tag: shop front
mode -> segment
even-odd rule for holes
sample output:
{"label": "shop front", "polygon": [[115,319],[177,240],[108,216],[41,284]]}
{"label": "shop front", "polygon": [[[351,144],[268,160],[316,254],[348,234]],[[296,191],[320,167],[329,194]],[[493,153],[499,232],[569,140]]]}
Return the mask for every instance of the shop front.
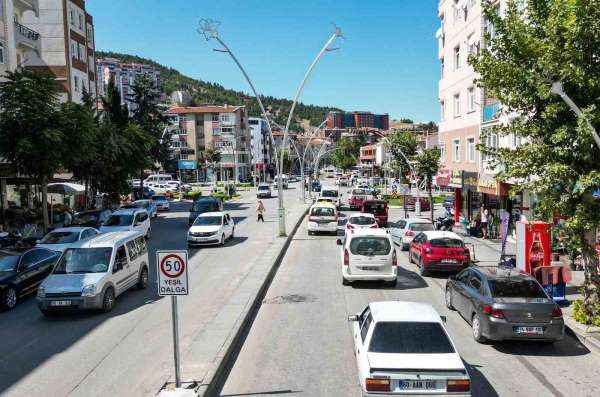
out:
{"label": "shop front", "polygon": [[468,223],[472,221],[478,213],[482,202],[481,194],[479,193],[477,184],[478,180],[478,173],[474,172],[462,171],[462,190],[463,212],[465,220]]}

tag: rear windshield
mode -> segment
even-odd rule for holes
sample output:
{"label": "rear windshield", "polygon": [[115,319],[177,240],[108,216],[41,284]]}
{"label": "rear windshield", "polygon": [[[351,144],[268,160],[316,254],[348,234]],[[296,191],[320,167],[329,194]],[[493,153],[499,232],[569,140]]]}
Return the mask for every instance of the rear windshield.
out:
{"label": "rear windshield", "polygon": [[488,284],[492,295],[492,297],[511,297],[534,298],[545,298],[547,297],[545,293],[536,281],[532,280],[521,280],[499,279],[497,280],[488,280]]}
{"label": "rear windshield", "polygon": [[439,323],[415,322],[378,322],[375,326],[369,347],[369,352],[378,353],[395,353],[418,354],[436,354],[455,353],[454,349],[448,337],[442,327]]}
{"label": "rear windshield", "polygon": [[166,196],[154,196],[153,195],[152,200],[157,201],[165,201],[167,200]]}
{"label": "rear windshield", "polygon": [[208,212],[212,211],[217,207],[215,202],[195,202],[192,207],[192,211],[195,212]]}
{"label": "rear windshield", "polygon": [[416,231],[420,231],[418,232],[425,231],[430,231],[434,230],[433,225],[429,223],[414,223],[409,225],[409,230]]}
{"label": "rear windshield", "polygon": [[321,193],[322,196],[324,197],[328,197],[337,198],[338,196],[338,192],[333,190],[323,190]]}
{"label": "rear windshield", "polygon": [[72,243],[77,241],[79,236],[79,232],[51,232],[46,235],[40,242],[42,244],[61,244]]}
{"label": "rear windshield", "polygon": [[349,222],[349,223],[357,225],[368,225],[376,223],[376,221],[374,218],[365,216],[357,216],[353,217],[350,217]]}
{"label": "rear windshield", "polygon": [[133,215],[111,215],[107,221],[105,222],[104,226],[128,226],[132,224],[133,222]]}
{"label": "rear windshield", "polygon": [[353,195],[363,195],[367,194],[365,190],[363,189],[353,189],[352,192]]}
{"label": "rear windshield", "polygon": [[391,245],[388,239],[383,237],[356,237],[351,240],[350,246],[350,250],[352,254],[357,255],[388,255],[391,249]]}
{"label": "rear windshield", "polygon": [[269,190],[269,186],[264,185],[260,186],[259,184],[258,189],[259,190]]}
{"label": "rear windshield", "polygon": [[371,213],[380,214],[385,213],[386,205],[385,203],[366,202],[362,205],[364,205],[365,211],[367,211]]}
{"label": "rear windshield", "polygon": [[458,239],[448,238],[435,238],[431,240],[430,239],[430,243],[431,247],[452,248],[460,248],[464,247],[464,242]]}
{"label": "rear windshield", "polygon": [[335,212],[333,208],[321,207],[316,207],[312,209],[311,214],[313,216],[335,216]]}

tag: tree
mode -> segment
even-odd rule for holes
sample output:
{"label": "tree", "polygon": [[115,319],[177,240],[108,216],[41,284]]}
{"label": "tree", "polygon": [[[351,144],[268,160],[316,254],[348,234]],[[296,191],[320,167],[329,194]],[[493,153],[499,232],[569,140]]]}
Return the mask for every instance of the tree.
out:
{"label": "tree", "polygon": [[[583,320],[590,323],[595,316],[600,325],[600,278],[598,274],[598,260],[594,250],[595,233],[600,223],[600,201],[593,198],[593,192],[600,187],[600,151],[593,141],[589,123],[600,128],[600,65],[597,54],[600,43],[600,0],[577,1],[573,0],[529,0],[525,2],[526,14],[515,1],[509,1],[504,15],[500,16],[492,2],[485,0],[484,14],[494,27],[494,35],[485,34],[485,45],[478,56],[471,56],[469,61],[481,76],[478,84],[485,88],[488,97],[498,99],[507,115],[517,115],[504,124],[489,132],[505,136],[513,134],[524,138],[524,144],[515,149],[480,146],[482,152],[491,156],[498,171],[498,179],[519,181],[512,189],[517,192],[525,190],[537,193],[540,198],[538,216],[546,220],[555,213],[567,216],[566,226],[572,234],[579,237],[585,269],[585,280],[581,312]],[[563,81],[565,91],[583,111],[583,116],[577,117],[561,99],[551,93],[551,81]]]}
{"label": "tree", "polygon": [[42,214],[45,231],[49,225],[47,199],[47,189],[48,179],[59,170],[63,156],[61,150],[64,140],[64,133],[60,130],[61,116],[56,82],[53,77],[36,73],[24,69],[6,73],[6,81],[0,83],[0,108],[2,112],[0,116],[0,155],[15,165],[20,171],[37,179],[41,187],[42,197]]}
{"label": "tree", "polygon": [[413,160],[417,152],[418,141],[416,135],[409,131],[395,131],[390,140],[390,150],[393,160],[393,168],[400,173],[401,177],[404,171],[410,170],[410,164],[407,162]]}
{"label": "tree", "polygon": [[417,174],[425,179],[430,203],[430,212],[431,222],[434,223],[434,207],[432,197],[432,183],[433,177],[437,174],[440,167],[440,163],[441,151],[436,147],[430,149],[426,149],[421,153],[415,157],[416,163],[416,170]]}
{"label": "tree", "polygon": [[221,153],[213,148],[209,147],[203,151],[203,158],[208,165],[209,163],[211,167],[214,171],[214,164],[219,163],[221,160]]}
{"label": "tree", "polygon": [[354,166],[359,162],[360,148],[365,142],[365,138],[361,136],[357,138],[349,138],[345,137],[340,139],[335,145],[332,155],[332,162],[335,167],[344,171]]}
{"label": "tree", "polygon": [[412,119],[408,118],[401,118],[400,121],[402,123],[412,124],[414,123]]}

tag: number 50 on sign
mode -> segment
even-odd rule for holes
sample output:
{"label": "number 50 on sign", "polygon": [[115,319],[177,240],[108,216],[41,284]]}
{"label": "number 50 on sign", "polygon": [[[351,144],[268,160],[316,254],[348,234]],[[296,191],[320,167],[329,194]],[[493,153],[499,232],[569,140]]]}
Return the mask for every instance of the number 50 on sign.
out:
{"label": "number 50 on sign", "polygon": [[188,287],[188,278],[187,265],[188,255],[187,251],[157,251],[158,294],[161,296],[178,295],[187,295],[189,290]]}

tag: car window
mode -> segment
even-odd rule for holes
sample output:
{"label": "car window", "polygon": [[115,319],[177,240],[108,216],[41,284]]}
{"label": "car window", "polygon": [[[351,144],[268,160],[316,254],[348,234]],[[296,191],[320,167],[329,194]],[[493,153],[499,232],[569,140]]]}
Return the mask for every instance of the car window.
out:
{"label": "car window", "polygon": [[372,322],[372,316],[370,312],[367,315],[365,320],[362,325],[361,332],[361,338],[363,342],[364,344],[364,342],[370,326]]}
{"label": "car window", "polygon": [[226,219],[229,221],[231,221],[231,218],[229,214],[226,214]]}
{"label": "car window", "polygon": [[133,220],[133,215],[125,214],[120,215],[118,214],[114,214],[109,217],[109,218],[104,225],[107,226],[128,226],[132,224]]}
{"label": "car window", "polygon": [[77,242],[79,237],[79,232],[71,232],[67,231],[63,232],[57,232],[51,232],[46,235],[40,242],[42,244],[65,244]]}
{"label": "car window", "polygon": [[148,219],[148,214],[144,212],[141,213],[137,215],[140,217],[138,218],[140,222],[144,222],[145,221]]}
{"label": "car window", "polygon": [[323,207],[314,207],[311,211],[311,215],[314,216],[335,216],[335,211],[333,208]]}
{"label": "car window", "polygon": [[352,195],[365,195],[366,193],[364,189],[353,189],[352,191]]}
{"label": "car window", "polygon": [[535,280],[527,279],[523,280],[509,279],[496,279],[487,281],[492,297],[498,298],[509,297],[536,298],[546,298],[547,296],[545,292]]}
{"label": "car window", "polygon": [[228,225],[229,223],[227,217],[223,217],[223,225]]}
{"label": "car window", "polygon": [[22,255],[21,261],[21,265],[23,268],[23,266],[27,267],[32,264],[36,262],[37,260],[36,250],[30,250]]}
{"label": "car window", "polygon": [[424,242],[426,238],[422,233],[420,233],[412,240],[416,243],[420,243],[419,244]]}
{"label": "car window", "polygon": [[321,193],[322,196],[324,197],[337,198],[338,196],[338,192],[334,190],[323,190]]}
{"label": "car window", "polygon": [[360,225],[369,225],[374,224],[377,222],[374,218],[366,216],[354,216],[350,217],[349,221],[351,224]]}
{"label": "car window", "polygon": [[93,229],[89,229],[84,232],[85,233],[86,233],[84,238],[90,238],[95,236],[98,235],[98,231]]}
{"label": "car window", "polygon": [[145,240],[143,236],[139,237],[138,236],[135,240],[136,246],[137,244],[137,249],[138,255],[142,255],[146,253],[147,251],[146,241]]}
{"label": "car window", "polygon": [[476,291],[481,292],[481,288],[482,284],[479,275],[473,273],[469,279],[469,284],[468,282],[469,287]]}
{"label": "car window", "polygon": [[118,247],[116,253],[115,257],[115,261],[116,263],[121,262],[123,265],[124,267],[127,263],[127,257],[126,253],[125,246],[121,245],[123,246]]}
{"label": "car window", "polygon": [[435,238],[430,241],[430,245],[433,247],[444,248],[464,248],[464,244],[462,240],[453,238]]}
{"label": "car window", "polygon": [[350,250],[352,254],[357,255],[388,255],[391,249],[391,245],[388,238],[382,237],[353,237],[350,243]]}
{"label": "car window", "polygon": [[3,256],[5,255],[0,254],[0,271],[12,271],[16,270],[17,265],[19,262],[19,256],[15,255],[9,255]]}
{"label": "car window", "polygon": [[131,240],[126,243],[128,254],[129,252],[129,257],[130,261],[131,261],[135,260],[138,256],[138,248],[136,242],[135,244],[135,240]]}
{"label": "car window", "polygon": [[369,352],[378,353],[432,354],[437,354],[454,353],[455,351],[446,333],[440,323],[422,322],[378,322],[375,326],[369,347]]}
{"label": "car window", "polygon": [[467,285],[471,271],[467,269],[465,269],[457,275],[456,280],[461,283],[465,285]]}
{"label": "car window", "polygon": [[407,222],[404,220],[399,220],[401,221],[397,222],[397,227],[403,229],[406,227]]}
{"label": "car window", "polygon": [[422,231],[431,231],[435,229],[431,223],[413,223],[409,225],[409,230],[421,232]]}
{"label": "car window", "polygon": [[365,202],[363,205],[365,211],[376,214],[384,214],[386,211],[386,205],[385,203],[373,202]]}

